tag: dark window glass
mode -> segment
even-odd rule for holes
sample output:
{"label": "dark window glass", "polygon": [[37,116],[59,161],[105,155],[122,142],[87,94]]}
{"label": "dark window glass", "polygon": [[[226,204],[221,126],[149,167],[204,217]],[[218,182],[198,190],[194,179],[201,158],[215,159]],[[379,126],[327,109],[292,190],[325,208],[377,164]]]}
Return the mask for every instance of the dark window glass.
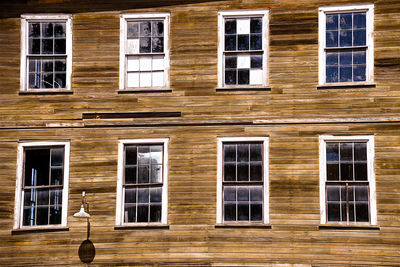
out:
{"label": "dark window glass", "polygon": [[239,69],[238,72],[238,84],[249,84],[249,70],[247,69]]}
{"label": "dark window glass", "polygon": [[235,56],[230,57],[226,56],[225,59],[225,68],[237,68],[237,57]]}
{"label": "dark window glass", "polygon": [[54,26],[54,36],[57,37],[64,37],[66,36],[65,31],[65,23],[55,23]]}
{"label": "dark window glass", "polygon": [[354,33],[354,46],[362,46],[366,45],[366,30],[354,30],[353,35]]}
{"label": "dark window glass", "polygon": [[228,51],[235,51],[236,49],[236,36],[225,36],[225,50]]}
{"label": "dark window glass", "polygon": [[340,21],[339,26],[340,24],[340,29],[352,29],[352,13],[344,13],[340,14]]}
{"label": "dark window glass", "polygon": [[236,20],[234,19],[229,19],[225,20],[225,34],[236,34]]}
{"label": "dark window glass", "polygon": [[40,23],[29,23],[29,37],[38,37],[39,39],[40,35]]}
{"label": "dark window glass", "polygon": [[151,22],[149,21],[143,21],[145,22],[140,22],[140,36],[143,37],[147,36],[151,36]]}
{"label": "dark window glass", "polygon": [[333,14],[331,15],[326,15],[326,30],[337,30],[338,28],[338,16],[337,14]]}
{"label": "dark window glass", "polygon": [[326,65],[337,66],[338,64],[338,53],[336,52],[327,52],[326,55]]}
{"label": "dark window glass", "polygon": [[262,56],[260,55],[254,55],[256,56],[251,56],[251,68],[262,68]]}
{"label": "dark window glass", "polygon": [[252,18],[250,21],[250,33],[261,33],[262,31],[262,19],[260,18]]}
{"label": "dark window glass", "polygon": [[238,50],[249,50],[249,35],[238,35]]}
{"label": "dark window glass", "polygon": [[358,29],[362,28],[362,29],[366,28],[366,14],[364,13],[355,13],[353,17],[354,25],[354,29]]}
{"label": "dark window glass", "polygon": [[326,70],[326,81],[327,83],[338,82],[338,68],[336,67],[328,67],[327,65]]}
{"label": "dark window glass", "polygon": [[144,38],[140,38],[140,47],[139,49],[140,53],[150,53],[151,51],[151,38],[142,37]]}
{"label": "dark window glass", "polygon": [[236,75],[237,71],[235,70],[226,70],[225,73],[225,84],[229,85],[236,84],[237,80],[236,82]]}
{"label": "dark window glass", "polygon": [[162,37],[156,37],[152,38],[152,51],[153,53],[162,52],[164,51],[164,46],[163,48],[164,41],[163,43],[164,38]]}
{"label": "dark window glass", "polygon": [[326,46],[329,47],[337,47],[338,45],[338,31],[327,31],[326,34]]}
{"label": "dark window glass", "polygon": [[262,35],[260,34],[252,34],[250,37],[250,50],[262,50]]}
{"label": "dark window glass", "polygon": [[66,52],[66,39],[55,39],[54,48],[54,54],[65,54]]}

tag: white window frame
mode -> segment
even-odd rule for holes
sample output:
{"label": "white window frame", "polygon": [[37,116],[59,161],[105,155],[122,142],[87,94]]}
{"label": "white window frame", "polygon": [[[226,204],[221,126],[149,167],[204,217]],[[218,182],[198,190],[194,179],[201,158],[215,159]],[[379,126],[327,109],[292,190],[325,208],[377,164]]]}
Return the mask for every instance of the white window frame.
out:
{"label": "white window frame", "polygon": [[[269,67],[268,63],[269,53],[269,10],[240,10],[236,11],[219,11],[218,14],[218,88],[249,88],[254,87],[258,88],[263,87],[268,87],[269,83],[268,72],[269,74]],[[262,25],[263,29],[262,34],[262,50],[264,51],[263,56],[263,85],[253,85],[249,84],[245,85],[225,85],[224,78],[224,42],[225,24],[224,22],[225,18],[255,17],[262,17]]]}
{"label": "white window frame", "polygon": [[[373,36],[374,28],[374,4],[367,4],[365,5],[337,6],[327,7],[320,7],[319,10],[318,22],[319,34],[319,85],[330,85],[334,86],[360,84],[368,84],[373,83],[374,77],[374,40]],[[326,15],[330,14],[348,12],[354,12],[356,11],[366,11],[366,44],[367,48],[366,53],[366,81],[326,83],[326,54],[325,50],[326,44]]]}
{"label": "white window frame", "polygon": [[[134,14],[120,14],[120,52],[119,75],[119,90],[141,90],[139,91],[149,90],[168,89],[170,86],[169,74],[170,64],[170,58],[169,53],[170,49],[169,44],[169,35],[170,13],[138,13]],[[165,86],[161,87],[137,87],[133,88],[127,87],[126,74],[127,67],[126,56],[125,52],[127,39],[127,22],[131,21],[140,20],[150,20],[148,19],[160,20],[164,20],[164,55],[165,53],[164,62],[164,76]]]}
{"label": "white window frame", "polygon": [[347,225],[346,222],[327,222],[326,199],[326,192],[325,188],[326,186],[326,145],[327,141],[350,142],[358,141],[362,141],[367,143],[367,167],[369,187],[369,201],[370,223],[359,222],[351,223],[350,225],[377,225],[376,197],[375,173],[374,170],[374,136],[343,136],[321,135],[319,138],[319,161],[320,183],[320,204],[321,224],[342,224]]}
{"label": "white window frame", "polygon": [[[30,91],[34,92],[47,91],[54,91],[71,90],[72,59],[72,15],[68,14],[25,14],[21,16],[21,48],[20,71],[20,91]],[[65,88],[31,89],[28,88],[28,62],[27,58],[28,54],[27,52],[28,48],[28,22],[35,22],[58,21],[66,23],[66,86]]]}
{"label": "white window frame", "polygon": [[115,222],[117,226],[129,226],[131,225],[136,226],[155,225],[159,225],[160,223],[156,222],[144,223],[139,222],[137,223],[123,223],[124,201],[123,185],[124,179],[124,149],[125,145],[136,144],[134,145],[155,144],[163,144],[163,175],[162,198],[161,225],[167,225],[168,207],[168,150],[169,138],[159,138],[157,139],[139,139],[119,140],[118,147],[118,160],[117,183],[117,189],[116,212],[116,222]]}
{"label": "white window frame", "polygon": [[[223,217],[223,144],[231,142],[231,143],[240,142],[262,142],[263,146],[263,209],[263,219],[262,224],[269,224],[269,137],[222,137],[217,139],[217,209],[216,224],[224,224]],[[237,224],[257,224],[257,222],[231,222]],[[226,222],[225,224],[230,224],[230,222]]]}
{"label": "white window frame", "polygon": [[[67,226],[68,199],[69,185],[69,173],[70,151],[70,142],[53,142],[40,141],[36,142],[23,142],[18,144],[17,168],[16,183],[15,195],[14,218],[14,224],[13,229],[27,229],[56,228],[60,226],[65,227]],[[25,226],[22,225],[23,221],[22,215],[23,213],[23,194],[22,187],[24,167],[25,165],[24,158],[24,154],[25,148],[38,147],[52,147],[56,146],[64,146],[64,164],[62,200],[62,206],[61,225],[47,225]]]}

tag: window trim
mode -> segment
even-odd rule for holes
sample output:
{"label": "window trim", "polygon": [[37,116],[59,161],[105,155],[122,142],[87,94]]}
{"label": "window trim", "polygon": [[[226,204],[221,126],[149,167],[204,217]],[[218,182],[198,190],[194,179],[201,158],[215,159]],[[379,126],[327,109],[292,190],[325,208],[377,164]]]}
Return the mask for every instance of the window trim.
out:
{"label": "window trim", "polygon": [[[170,55],[169,36],[170,30],[169,26],[170,22],[170,13],[165,12],[163,13],[152,13],[120,14],[120,51],[119,74],[119,91],[142,91],[167,90],[170,86]],[[125,52],[127,36],[127,22],[130,20],[139,20],[142,19],[160,19],[164,20],[164,55],[165,53],[164,62],[164,74],[165,86],[159,87],[127,87],[126,80],[126,56]]]}
{"label": "window trim", "polygon": [[[358,85],[370,85],[374,80],[374,39],[373,35],[374,29],[374,4],[366,4],[364,5],[334,6],[324,7],[319,8],[318,24],[319,50],[319,86],[335,86]],[[366,80],[364,81],[348,82],[326,83],[326,63],[325,65],[326,58],[325,54],[326,42],[326,15],[328,14],[346,12],[353,12],[356,11],[366,11]]]}
{"label": "window trim", "polygon": [[263,219],[262,224],[269,224],[269,159],[269,137],[222,137],[217,139],[217,195],[216,224],[236,224],[259,225],[261,222],[224,222],[223,217],[223,200],[222,195],[223,187],[223,143],[250,142],[262,142],[263,146],[263,208]]}
{"label": "window trim", "polygon": [[[158,138],[156,139],[135,139],[119,140],[118,145],[118,160],[117,183],[117,189],[116,212],[116,220],[115,222],[116,226],[146,226],[163,225],[167,225],[168,207],[168,150],[169,138]],[[145,223],[124,223],[122,219],[123,217],[123,206],[124,202],[123,195],[124,168],[124,151],[125,145],[129,145],[132,144],[140,145],[147,144],[162,144],[164,157],[163,158],[163,184],[162,186],[161,223],[155,222]]]}
{"label": "window trim", "polygon": [[[72,87],[71,85],[72,67],[72,14],[22,14],[21,17],[21,48],[20,71],[20,91],[25,92],[37,92],[41,93],[46,92],[51,92],[70,91]],[[37,89],[29,89],[28,86],[27,57],[28,55],[27,51],[28,45],[28,23],[31,21],[62,21],[66,23],[66,87],[58,89],[59,88]]]}
{"label": "window trim", "polygon": [[[320,211],[321,217],[320,221],[321,225],[341,225],[345,226],[370,225],[377,225],[376,195],[375,175],[374,168],[374,146],[375,148],[374,140],[374,136],[370,135],[366,136],[342,136],[324,135],[320,135],[319,138],[319,162],[320,184]],[[359,141],[363,141],[367,143],[367,169],[369,188],[369,204],[370,222],[352,222],[348,224],[345,222],[327,222],[326,196],[325,192],[326,188],[326,145],[327,141],[350,142]]]}
{"label": "window trim", "polygon": [[[218,89],[241,89],[264,88],[268,88],[269,84],[269,21],[269,9],[265,10],[249,10],[219,11],[218,14]],[[263,43],[262,48],[264,57],[263,58],[263,83],[260,85],[252,85],[248,84],[244,85],[225,85],[224,80],[224,36],[225,28],[224,19],[227,18],[250,17],[254,17],[257,16],[262,16],[262,23],[263,27],[262,38]]]}
{"label": "window trim", "polygon": [[[22,142],[18,144],[17,161],[16,185],[15,194],[14,219],[14,223],[13,230],[20,229],[46,229],[50,228],[54,229],[67,226],[68,205],[69,179],[70,148],[70,142],[56,142],[39,141],[35,142]],[[64,162],[63,191],[62,195],[63,199],[62,203],[62,207],[61,224],[48,225],[26,226],[22,225],[23,204],[22,193],[23,172],[25,165],[24,158],[24,154],[25,148],[38,147],[53,147],[55,146],[60,146],[64,147]]]}

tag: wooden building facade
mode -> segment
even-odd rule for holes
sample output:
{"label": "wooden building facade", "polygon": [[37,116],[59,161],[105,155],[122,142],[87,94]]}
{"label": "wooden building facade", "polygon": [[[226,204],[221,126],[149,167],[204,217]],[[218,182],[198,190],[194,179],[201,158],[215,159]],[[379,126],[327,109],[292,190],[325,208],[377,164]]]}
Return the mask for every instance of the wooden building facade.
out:
{"label": "wooden building facade", "polygon": [[78,249],[87,236],[87,221],[72,216],[80,208],[82,191],[86,192],[90,216],[90,238],[95,248],[94,266],[392,266],[399,266],[400,259],[400,0],[355,1],[297,0],[172,1],[111,0],[20,0],[0,2],[0,266],[81,266]]}

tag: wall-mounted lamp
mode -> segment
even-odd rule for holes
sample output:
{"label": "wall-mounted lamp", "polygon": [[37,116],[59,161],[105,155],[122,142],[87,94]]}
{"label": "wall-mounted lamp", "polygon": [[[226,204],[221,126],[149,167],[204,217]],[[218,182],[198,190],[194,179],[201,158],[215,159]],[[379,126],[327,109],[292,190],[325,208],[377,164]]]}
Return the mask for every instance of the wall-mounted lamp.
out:
{"label": "wall-mounted lamp", "polygon": [[74,214],[73,216],[79,218],[90,218],[90,214],[86,212],[85,211],[84,207],[86,203],[85,198],[85,191],[83,191],[82,194],[82,202],[81,206],[80,211]]}

